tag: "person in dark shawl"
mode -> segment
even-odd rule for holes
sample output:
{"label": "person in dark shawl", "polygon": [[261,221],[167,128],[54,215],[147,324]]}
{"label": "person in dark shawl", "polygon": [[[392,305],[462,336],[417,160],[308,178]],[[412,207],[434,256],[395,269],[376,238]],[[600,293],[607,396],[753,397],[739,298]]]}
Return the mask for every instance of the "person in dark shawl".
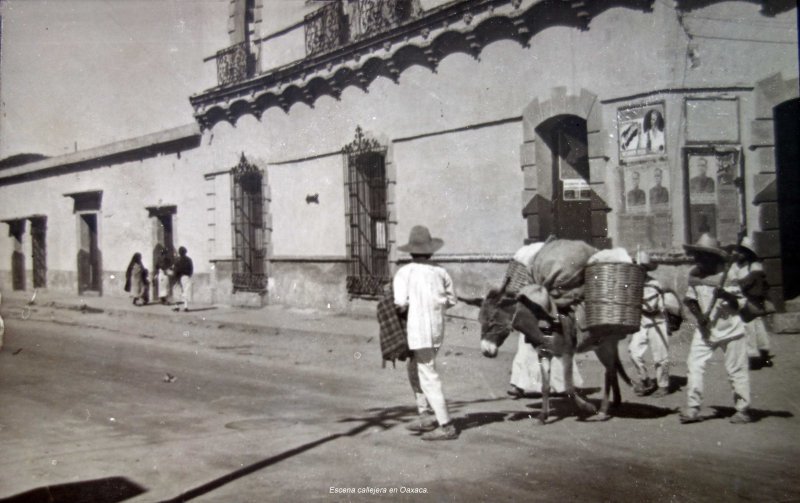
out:
{"label": "person in dark shawl", "polygon": [[142,262],[142,258],[141,254],[137,252],[133,256],[126,270],[126,281],[124,289],[131,294],[134,305],[144,305],[147,301],[147,271]]}

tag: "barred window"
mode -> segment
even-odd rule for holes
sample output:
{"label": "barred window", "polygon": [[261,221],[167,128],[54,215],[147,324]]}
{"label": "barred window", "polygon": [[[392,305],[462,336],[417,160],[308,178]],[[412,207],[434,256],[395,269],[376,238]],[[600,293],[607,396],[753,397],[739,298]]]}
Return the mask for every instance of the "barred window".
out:
{"label": "barred window", "polygon": [[262,184],[263,176],[260,170],[242,155],[239,164],[232,170],[233,252],[233,270],[232,279],[234,292],[239,291],[265,291],[267,283],[267,279],[265,263],[266,253],[264,242],[264,205]]}
{"label": "barred window", "polygon": [[387,189],[387,183],[385,163],[386,151],[374,140],[367,139],[360,128],[356,128],[356,140],[344,148],[345,159],[346,211],[348,224],[347,245],[348,270],[347,281],[347,290],[351,295],[376,296],[382,292],[383,285],[391,281],[389,269]]}

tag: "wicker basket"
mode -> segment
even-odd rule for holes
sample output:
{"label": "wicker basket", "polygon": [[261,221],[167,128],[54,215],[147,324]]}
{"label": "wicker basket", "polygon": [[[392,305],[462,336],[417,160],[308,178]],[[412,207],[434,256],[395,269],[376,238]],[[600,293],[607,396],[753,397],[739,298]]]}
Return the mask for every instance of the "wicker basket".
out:
{"label": "wicker basket", "polygon": [[600,263],[587,266],[585,270],[585,285],[584,290],[587,327],[593,331],[621,334],[633,333],[639,330],[641,318],[641,308],[643,295],[644,273],[642,269],[634,264],[620,263]]}
{"label": "wicker basket", "polygon": [[506,290],[508,293],[515,294],[533,282],[533,279],[527,267],[521,263],[515,260],[511,260],[508,266],[504,281],[507,281]]}

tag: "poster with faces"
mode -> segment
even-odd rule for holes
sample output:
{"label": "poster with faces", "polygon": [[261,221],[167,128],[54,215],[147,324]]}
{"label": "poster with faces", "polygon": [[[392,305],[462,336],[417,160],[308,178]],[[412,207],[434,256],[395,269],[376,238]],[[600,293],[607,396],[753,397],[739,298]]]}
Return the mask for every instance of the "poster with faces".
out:
{"label": "poster with faces", "polygon": [[647,105],[642,105],[619,109],[617,116],[619,150],[620,162],[626,163],[649,159],[660,158],[666,155],[665,119],[663,102]]}
{"label": "poster with faces", "polygon": [[669,211],[671,198],[670,181],[669,172],[666,164],[652,164],[645,167],[625,169],[624,181],[625,189],[624,195],[626,211],[630,213],[651,213],[663,211]]}

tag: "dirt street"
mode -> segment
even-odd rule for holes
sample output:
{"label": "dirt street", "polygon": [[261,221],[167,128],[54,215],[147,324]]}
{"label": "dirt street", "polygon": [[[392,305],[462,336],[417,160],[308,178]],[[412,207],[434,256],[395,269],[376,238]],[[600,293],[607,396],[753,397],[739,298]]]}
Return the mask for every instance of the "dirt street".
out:
{"label": "dirt street", "polygon": [[[454,442],[425,443],[402,427],[416,416],[404,366],[381,368],[377,332],[347,335],[279,329],[234,329],[194,317],[156,318],[36,307],[24,319],[15,311],[3,310],[7,331],[0,359],[0,497],[9,497],[40,487],[71,483],[96,492],[94,501],[213,501],[217,502],[418,500],[423,501],[800,501],[800,404],[797,400],[800,374],[800,337],[773,337],[776,366],[751,373],[756,424],[729,425],[732,399],[719,352],[708,366],[706,413],[721,416],[695,425],[679,425],[677,413],[686,400],[683,390],[661,399],[637,397],[623,384],[624,403],[610,422],[578,421],[560,399],[552,423],[539,427],[531,418],[541,402],[536,398],[513,400],[505,395],[515,343],[509,340],[495,360],[480,356],[475,324],[451,319],[439,362],[447,396],[462,436]],[[578,361],[592,399],[599,400],[600,365],[587,355]],[[672,337],[673,373],[679,386],[685,378],[686,333]],[[345,323],[345,318],[326,316],[329,326]]]}

